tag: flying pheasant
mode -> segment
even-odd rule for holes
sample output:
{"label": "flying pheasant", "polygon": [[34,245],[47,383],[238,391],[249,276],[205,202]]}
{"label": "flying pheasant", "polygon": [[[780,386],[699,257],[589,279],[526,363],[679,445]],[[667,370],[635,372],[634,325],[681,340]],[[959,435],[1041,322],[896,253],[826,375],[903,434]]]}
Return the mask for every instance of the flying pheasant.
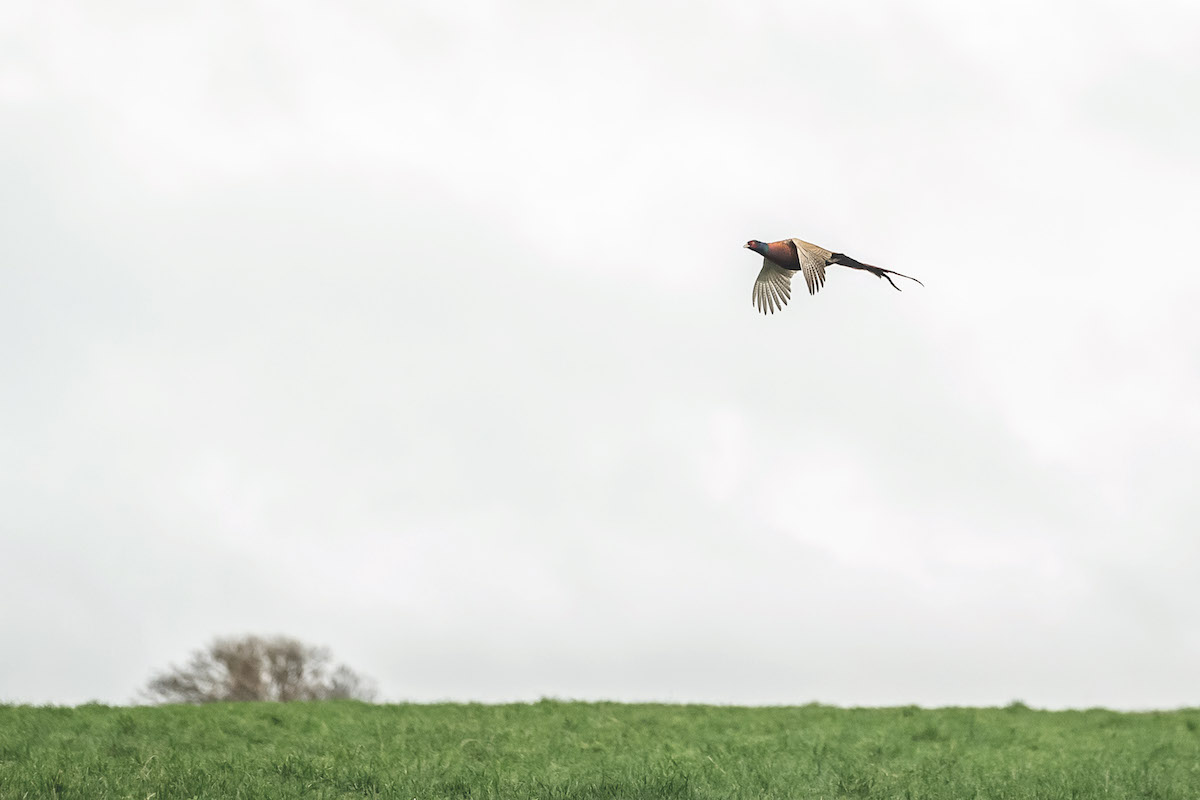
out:
{"label": "flying pheasant", "polygon": [[802,272],[810,294],[815,294],[825,283],[825,266],[838,265],[866,271],[888,280],[893,287],[900,290],[888,275],[894,275],[912,280],[924,286],[918,279],[893,271],[862,263],[842,254],[833,252],[796,238],[764,243],[752,239],[743,246],[764,256],[763,266],[755,282],[752,297],[753,303],[763,314],[781,309],[790,300],[790,285],[793,274],[798,271]]}

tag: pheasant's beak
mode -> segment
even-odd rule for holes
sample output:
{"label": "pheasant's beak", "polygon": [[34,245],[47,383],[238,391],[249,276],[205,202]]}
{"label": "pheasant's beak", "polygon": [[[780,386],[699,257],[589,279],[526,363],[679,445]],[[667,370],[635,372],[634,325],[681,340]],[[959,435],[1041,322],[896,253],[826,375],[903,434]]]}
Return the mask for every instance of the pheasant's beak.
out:
{"label": "pheasant's beak", "polygon": [[748,248],[750,247],[749,243],[747,243],[743,245],[744,248]]}

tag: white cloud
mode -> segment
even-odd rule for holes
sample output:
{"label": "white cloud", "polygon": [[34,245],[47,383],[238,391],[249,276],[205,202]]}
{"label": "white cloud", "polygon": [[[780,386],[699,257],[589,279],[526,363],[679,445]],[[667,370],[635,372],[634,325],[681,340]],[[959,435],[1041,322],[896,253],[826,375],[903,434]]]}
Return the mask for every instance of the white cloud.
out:
{"label": "white cloud", "polygon": [[[3,635],[21,655],[0,670],[2,697],[37,701],[126,700],[147,673],[217,633],[278,629],[328,643],[398,697],[494,699],[551,695],[759,702],[1001,702],[1138,706],[1188,703],[1196,664],[1192,476],[1199,464],[1193,240],[1196,118],[1176,103],[1200,69],[1184,6],[1087,12],[1069,3],[982,10],[932,3],[908,10],[714,5],[684,14],[668,6],[404,5],[362,3],[171,8],[31,4],[14,12],[27,36],[0,45],[0,359],[18,379],[0,399],[8,447],[0,455],[0,504],[13,531],[0,547]],[[925,280],[900,294],[868,275],[836,271],[816,299],[799,293],[784,314],[762,319],[749,305],[755,262],[742,241],[799,235]],[[44,670],[45,654],[66,665],[108,652],[94,670]],[[52,598],[38,575],[67,576]]]}

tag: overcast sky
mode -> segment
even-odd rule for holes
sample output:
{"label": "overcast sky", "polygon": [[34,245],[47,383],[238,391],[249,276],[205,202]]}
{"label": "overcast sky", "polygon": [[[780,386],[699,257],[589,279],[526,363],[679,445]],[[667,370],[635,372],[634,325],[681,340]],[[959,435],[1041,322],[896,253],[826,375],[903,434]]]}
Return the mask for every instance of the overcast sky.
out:
{"label": "overcast sky", "polygon": [[[30,2],[0,4],[0,702],[129,702],[150,675],[220,634],[285,633],[319,645],[378,681],[385,700],[619,699],[734,703],[975,704],[1137,708],[1200,705],[1200,147],[1200,8],[1193,2],[816,3],[290,2]],[[765,318],[750,303],[759,259],[740,245],[794,236],[923,279],[899,292],[869,274],[831,267],[825,289]]]}

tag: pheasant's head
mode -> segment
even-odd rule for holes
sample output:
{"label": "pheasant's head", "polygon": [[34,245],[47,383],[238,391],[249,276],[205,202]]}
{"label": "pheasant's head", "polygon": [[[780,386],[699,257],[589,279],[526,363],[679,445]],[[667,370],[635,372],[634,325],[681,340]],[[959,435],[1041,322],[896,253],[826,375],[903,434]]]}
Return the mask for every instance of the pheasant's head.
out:
{"label": "pheasant's head", "polygon": [[761,254],[765,253],[766,249],[766,245],[756,240],[750,240],[743,246]]}

